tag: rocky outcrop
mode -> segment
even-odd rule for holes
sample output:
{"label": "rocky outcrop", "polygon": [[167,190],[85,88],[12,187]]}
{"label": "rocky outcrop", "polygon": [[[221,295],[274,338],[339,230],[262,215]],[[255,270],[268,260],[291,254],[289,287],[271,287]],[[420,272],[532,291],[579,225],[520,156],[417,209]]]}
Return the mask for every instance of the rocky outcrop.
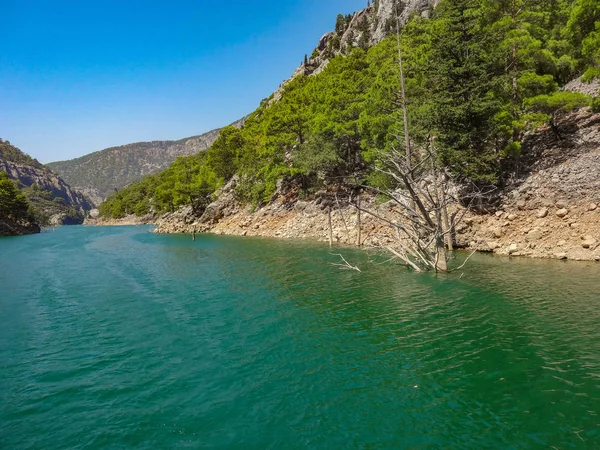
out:
{"label": "rocky outcrop", "polygon": [[[98,206],[106,198],[108,194],[140,179],[144,176],[165,170],[177,157],[193,155],[209,148],[218,137],[220,130],[216,129],[204,134],[175,141],[159,141],[135,143],[111,148],[92,153],[72,160],[51,163],[47,165],[58,173],[75,189],[81,191],[93,201],[94,206]],[[237,127],[242,127],[245,119],[241,119],[231,124]]]}
{"label": "rocky outcrop", "polygon": [[349,23],[344,30],[334,31],[327,33],[321,37],[311,57],[297,68],[289,79],[285,80],[273,94],[273,101],[279,101],[287,83],[301,75],[315,75],[321,73],[332,58],[340,54],[347,54],[349,47],[359,46],[370,47],[375,45],[396,30],[396,17],[399,12],[401,26],[405,25],[413,14],[420,14],[426,17],[437,5],[440,0],[407,0],[400,2],[396,0],[378,0],[366,8],[351,15]]}
{"label": "rocky outcrop", "polygon": [[91,203],[80,193],[71,188],[63,179],[46,167],[28,165],[0,159],[0,171],[5,171],[9,177],[17,182],[24,192],[28,200],[36,210],[48,219],[50,226],[82,224],[86,212],[92,208]]}
{"label": "rocky outcrop", "polygon": [[129,215],[119,219],[115,219],[100,217],[97,210],[95,209],[89,213],[84,222],[84,225],[95,226],[133,226],[154,224],[157,219],[157,215],[149,214],[143,216]]}
{"label": "rocky outcrop", "polygon": [[0,236],[13,236],[33,234],[40,233],[41,231],[40,227],[36,224],[32,222],[22,223],[18,223],[11,220],[5,217],[0,217]]}
{"label": "rocky outcrop", "polygon": [[[380,42],[389,32],[389,22],[391,18],[395,17],[396,10],[400,13],[401,23],[405,25],[412,14],[418,13],[427,15],[429,11],[437,6],[438,0],[409,0],[404,2],[400,2],[392,0],[382,0],[378,2],[378,7],[375,12],[375,20],[372,28],[372,43]],[[373,8],[376,8],[374,3]]]}
{"label": "rocky outcrop", "polygon": [[[350,205],[335,201],[335,195],[325,190],[305,199],[301,199],[299,186],[290,185],[286,186],[280,185],[272,201],[267,205],[257,210],[236,200],[235,193],[235,180],[222,189],[216,201],[210,204],[202,214],[196,214],[189,205],[174,213],[165,215],[158,220],[155,233],[184,233],[207,232],[230,235],[274,237],[288,239],[309,239],[321,241],[329,241],[329,211],[331,208],[332,240],[337,243],[353,244],[357,242],[358,235],[356,210]],[[368,217],[363,217],[361,229],[361,243],[365,245],[377,245],[381,243],[383,227],[377,222]],[[364,203],[366,207],[378,208],[372,197],[364,197]]]}
{"label": "rocky outcrop", "polygon": [[73,189],[59,176],[47,168],[38,168],[31,166],[11,162],[0,159],[0,170],[6,171],[11,179],[18,181],[22,186],[29,187],[35,185],[51,194],[53,198],[60,198],[66,205],[82,211],[89,211],[92,207],[91,203],[79,192]]}
{"label": "rocky outcrop", "polygon": [[600,95],[600,79],[595,79],[588,83],[582,81],[580,77],[568,83],[562,90],[584,93],[582,94],[599,97]]}

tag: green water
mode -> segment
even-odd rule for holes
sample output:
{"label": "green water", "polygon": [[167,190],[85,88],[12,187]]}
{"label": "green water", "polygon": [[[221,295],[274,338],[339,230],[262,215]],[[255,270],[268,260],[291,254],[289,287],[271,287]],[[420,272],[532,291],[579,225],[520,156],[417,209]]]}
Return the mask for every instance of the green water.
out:
{"label": "green water", "polygon": [[600,448],[600,266],[596,263],[565,263],[476,256],[461,276],[415,275],[400,268],[371,262],[375,255],[344,248],[344,255],[364,272],[343,271],[329,264],[338,261],[323,245],[271,240],[201,236],[194,243],[189,236],[157,236],[138,228],[97,228],[72,227],[41,235],[0,239],[0,449],[232,448],[237,449],[351,448],[358,449]]}

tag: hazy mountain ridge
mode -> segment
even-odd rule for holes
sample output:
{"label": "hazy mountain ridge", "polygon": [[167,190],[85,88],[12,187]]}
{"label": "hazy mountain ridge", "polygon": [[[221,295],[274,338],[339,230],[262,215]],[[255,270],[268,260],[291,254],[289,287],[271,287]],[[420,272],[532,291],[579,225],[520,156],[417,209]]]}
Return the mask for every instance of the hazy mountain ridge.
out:
{"label": "hazy mountain ridge", "polygon": [[[101,150],[72,160],[52,162],[47,165],[60,174],[72,186],[83,193],[97,206],[111,193],[141,179],[143,176],[164,171],[179,156],[190,156],[208,149],[219,136],[220,129],[215,129],[204,134],[175,141],[158,141],[134,143]],[[326,67],[330,59],[339,54],[345,54],[349,48],[355,46],[370,47],[378,43],[395,30],[395,11],[400,12],[402,24],[406,23],[412,14],[426,14],[437,5],[438,0],[409,0],[402,2],[395,0],[377,0],[368,7],[347,16],[342,28],[325,34],[318,43],[312,56],[297,68],[289,80],[285,81],[273,95],[275,101],[280,98],[284,86],[291,80],[302,74],[318,74]],[[238,128],[243,126],[245,118],[231,124]]]}
{"label": "hazy mountain ridge", "polygon": [[[89,198],[96,206],[102,202],[108,194],[142,178],[143,176],[159,172],[167,168],[177,157],[194,155],[209,148],[219,135],[220,129],[215,129],[203,134],[174,141],[169,140],[133,143],[101,150],[75,159],[50,163],[47,165],[57,172],[69,183]],[[243,126],[244,118],[231,124],[238,128]]]}

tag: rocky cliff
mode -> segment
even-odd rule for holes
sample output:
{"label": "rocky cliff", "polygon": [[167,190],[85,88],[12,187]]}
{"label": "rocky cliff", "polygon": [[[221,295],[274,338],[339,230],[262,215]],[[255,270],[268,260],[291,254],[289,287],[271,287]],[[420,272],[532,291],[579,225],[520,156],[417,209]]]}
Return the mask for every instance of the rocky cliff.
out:
{"label": "rocky cliff", "polygon": [[86,212],[92,208],[91,204],[81,193],[74,190],[60,177],[49,169],[30,157],[8,142],[0,140],[0,171],[7,173],[9,177],[16,182],[39,215],[38,219],[44,221],[48,220],[54,225],[82,223]]}
{"label": "rocky cliff", "polygon": [[329,32],[322,36],[310,57],[296,69],[290,78],[282,83],[279,89],[275,92],[273,97],[276,101],[280,99],[283,89],[288,82],[300,75],[313,75],[322,72],[332,58],[338,55],[347,53],[351,47],[359,47],[368,48],[374,46],[387,36],[394,33],[397,26],[395,18],[398,12],[400,16],[400,26],[405,25],[411,16],[417,14],[428,16],[431,10],[437,6],[439,0],[376,0],[368,7],[345,17],[339,16],[335,31]]}
{"label": "rocky cliff", "polygon": [[83,223],[86,212],[93,208],[91,203],[79,192],[71,188],[63,179],[46,167],[41,168],[0,159],[0,171],[6,171],[10,178],[18,182],[29,200],[37,210],[50,219],[51,225],[66,225]]}
{"label": "rocky cliff", "polygon": [[[61,175],[68,183],[88,197],[97,206],[102,202],[108,194],[142,178],[143,176],[163,171],[179,156],[193,155],[209,148],[217,138],[220,130],[216,129],[204,134],[175,141],[164,141],[142,142],[110,148],[89,154],[72,160],[51,163],[47,165]],[[243,126],[244,118],[231,124],[237,127]]]}

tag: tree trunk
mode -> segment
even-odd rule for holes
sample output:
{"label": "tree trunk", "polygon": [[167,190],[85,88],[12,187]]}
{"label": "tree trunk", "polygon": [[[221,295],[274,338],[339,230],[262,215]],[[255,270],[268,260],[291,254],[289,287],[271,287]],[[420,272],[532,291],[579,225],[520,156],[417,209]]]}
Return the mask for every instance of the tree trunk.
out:
{"label": "tree trunk", "polygon": [[442,239],[439,239],[437,243],[437,252],[436,271],[441,272],[448,272],[447,261],[447,255],[445,246]]}
{"label": "tree trunk", "polygon": [[332,225],[332,216],[331,207],[329,207],[328,212],[328,233],[329,241],[329,245],[331,248],[333,244]]}
{"label": "tree trunk", "polygon": [[357,199],[357,207],[358,205],[357,212],[357,218],[356,222],[357,234],[357,246],[361,247],[361,208],[360,210],[361,204],[361,199],[360,194]]}
{"label": "tree trunk", "polygon": [[445,203],[442,208],[442,217],[444,229],[446,245],[448,250],[452,251],[454,250],[453,243],[453,232],[450,223],[447,208]]}
{"label": "tree trunk", "polygon": [[412,154],[410,145],[409,126],[407,110],[407,105],[405,89],[405,84],[403,72],[403,68],[400,33],[400,17],[398,12],[396,9],[397,18],[396,22],[397,34],[398,58],[400,75],[401,95],[403,116],[405,140],[405,148],[407,167],[412,176]]}

